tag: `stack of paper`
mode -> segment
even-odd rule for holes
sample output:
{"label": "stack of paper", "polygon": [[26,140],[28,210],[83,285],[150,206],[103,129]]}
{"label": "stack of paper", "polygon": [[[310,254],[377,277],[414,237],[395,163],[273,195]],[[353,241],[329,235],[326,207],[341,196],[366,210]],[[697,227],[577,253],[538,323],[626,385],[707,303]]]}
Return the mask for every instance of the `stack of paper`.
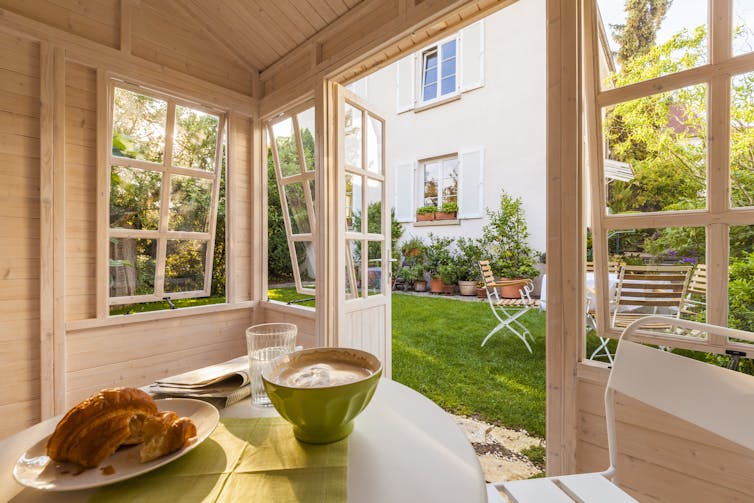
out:
{"label": "stack of paper", "polygon": [[248,356],[242,356],[229,361],[158,380],[149,386],[149,391],[158,398],[167,397],[181,397],[201,399],[209,402],[219,407],[226,407],[243,399],[251,393]]}

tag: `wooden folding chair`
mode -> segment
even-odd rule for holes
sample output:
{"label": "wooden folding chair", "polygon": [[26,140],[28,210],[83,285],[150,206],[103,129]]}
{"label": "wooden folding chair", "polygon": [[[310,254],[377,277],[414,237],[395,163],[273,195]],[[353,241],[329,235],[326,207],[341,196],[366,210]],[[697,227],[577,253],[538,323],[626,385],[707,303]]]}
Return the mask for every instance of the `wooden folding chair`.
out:
{"label": "wooden folding chair", "polygon": [[695,316],[706,310],[707,278],[707,271],[706,264],[698,264],[694,269],[690,279],[685,298],[682,305],[681,310],[682,315],[691,316]]}
{"label": "wooden folding chair", "polygon": [[[705,333],[754,342],[754,333],[747,332],[686,320],[655,316],[648,316],[632,323],[622,332],[605,392],[606,423],[610,466],[605,472],[600,472],[488,484],[488,502],[504,502],[500,490],[514,503],[543,502],[603,502],[620,503],[637,501],[616,486],[620,474],[615,470],[618,454],[616,439],[615,397],[617,392],[727,439],[748,449],[754,449],[754,400],[754,377],[632,341],[638,330],[659,325],[668,325],[673,329]],[[651,332],[642,332],[643,336],[651,336]]]}
{"label": "wooden folding chair", "polygon": [[[481,344],[482,347],[495,333],[505,328],[509,330],[522,340],[528,350],[533,353],[527,337],[534,342],[534,338],[530,332],[518,319],[531,309],[539,307],[539,300],[530,298],[530,293],[533,289],[533,285],[530,279],[504,280],[496,281],[492,272],[489,261],[480,261],[479,265],[485,285],[488,303],[499,323],[484,339]],[[505,286],[515,286],[519,287],[520,298],[514,299],[500,299],[496,288]]]}
{"label": "wooden folding chair", "polygon": [[[650,314],[662,314],[670,318],[680,318],[680,310],[686,295],[691,266],[647,265],[642,266],[626,265],[620,271],[612,317],[612,327],[617,328],[625,328],[634,321]],[[658,330],[669,330],[671,326],[664,322],[652,327],[644,327]]]}

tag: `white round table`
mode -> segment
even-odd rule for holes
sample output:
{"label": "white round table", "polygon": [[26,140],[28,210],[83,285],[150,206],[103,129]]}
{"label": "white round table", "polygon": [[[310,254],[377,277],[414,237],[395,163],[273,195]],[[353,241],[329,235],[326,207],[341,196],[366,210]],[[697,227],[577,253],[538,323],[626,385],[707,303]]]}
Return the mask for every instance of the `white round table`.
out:
{"label": "white round table", "polygon": [[[486,487],[483,472],[471,445],[451,417],[426,397],[394,381],[381,379],[373,399],[365,411],[356,419],[354,431],[349,438],[348,455],[348,489],[349,501],[361,503],[397,503],[404,502],[463,503],[487,502]],[[56,421],[41,423],[0,442],[0,501],[27,502],[72,502],[87,501],[93,490],[60,493],[42,492],[23,488],[13,481],[12,468],[17,458],[34,442],[54,429]],[[255,417],[276,415],[274,408],[252,407],[248,399],[221,411],[221,417]]]}

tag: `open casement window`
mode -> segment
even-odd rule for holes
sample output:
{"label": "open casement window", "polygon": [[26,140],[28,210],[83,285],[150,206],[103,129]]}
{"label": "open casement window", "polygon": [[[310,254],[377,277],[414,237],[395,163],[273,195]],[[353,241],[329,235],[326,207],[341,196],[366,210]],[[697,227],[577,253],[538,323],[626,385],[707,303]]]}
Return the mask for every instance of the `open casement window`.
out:
{"label": "open casement window", "polygon": [[316,218],[314,207],[315,183],[315,117],[314,108],[310,107],[302,111],[284,115],[267,124],[268,137],[273,159],[289,249],[296,288],[299,293],[315,294],[316,265],[315,244]]}
{"label": "open casement window", "polygon": [[119,82],[111,82],[108,90],[111,102],[111,148],[108,155],[109,191],[109,224],[107,230],[109,241],[109,305],[118,305],[161,300],[202,297],[210,295],[218,201],[221,182],[225,123],[225,115],[207,108]]}
{"label": "open casement window", "polygon": [[[671,3],[655,42],[640,52],[618,51],[619,58],[611,65],[604,62],[610,50],[601,34],[607,31],[597,23],[621,24],[613,1],[585,0],[585,93],[591,220],[596,298],[595,316],[598,335],[616,337],[620,332],[613,324],[616,295],[620,294],[620,276],[608,270],[613,262],[694,266],[684,295],[689,299],[678,307],[653,308],[659,314],[689,318],[719,325],[754,331],[754,266],[754,100],[754,54],[748,37],[754,26],[751,16],[737,14],[744,1],[700,1],[696,10],[680,2]],[[748,344],[702,333],[681,339],[658,327],[668,346],[718,353],[736,349],[754,357],[754,349]],[[631,176],[614,176],[615,160],[630,167]],[[672,34],[666,31],[693,16],[697,23]]]}
{"label": "open casement window", "polygon": [[484,22],[480,21],[465,28],[452,36],[425,48],[398,61],[396,65],[397,77],[397,113],[426,105],[430,106],[436,102],[442,102],[460,93],[475,89],[484,85]]}

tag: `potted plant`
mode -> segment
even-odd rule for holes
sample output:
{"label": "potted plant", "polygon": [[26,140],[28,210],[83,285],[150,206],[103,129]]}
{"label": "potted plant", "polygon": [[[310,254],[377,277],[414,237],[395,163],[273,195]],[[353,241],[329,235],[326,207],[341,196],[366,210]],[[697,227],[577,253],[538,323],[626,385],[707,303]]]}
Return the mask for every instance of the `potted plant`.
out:
{"label": "potted plant", "polygon": [[451,248],[453,242],[453,238],[448,238],[438,237],[429,233],[429,242],[425,249],[425,265],[427,270],[431,276],[430,291],[433,293],[443,293],[445,289],[440,275],[440,267],[454,263]]}
{"label": "potted plant", "polygon": [[484,245],[480,239],[460,238],[455,242],[458,249],[458,254],[456,258],[456,262],[458,277],[458,284],[461,295],[472,296],[477,294],[477,282],[481,277],[481,275],[478,263],[485,256]]}
{"label": "potted plant", "polygon": [[416,215],[417,221],[430,221],[434,220],[435,216],[435,211],[437,210],[436,206],[431,205],[427,205],[421,207],[416,210]]}
{"label": "potted plant", "polygon": [[421,263],[409,266],[404,266],[400,272],[400,277],[408,284],[413,285],[415,291],[424,291],[426,288],[426,282],[424,279],[424,269]]}
{"label": "potted plant", "polygon": [[456,218],[458,210],[458,206],[456,202],[446,202],[441,205],[440,211],[435,211],[435,220],[452,220]]}
{"label": "potted plant", "polygon": [[449,294],[453,294],[455,290],[455,285],[458,280],[458,267],[454,264],[444,264],[439,267],[438,275],[442,283],[442,293]]}
{"label": "potted plant", "polygon": [[421,238],[417,237],[412,237],[401,245],[401,251],[406,260],[422,255],[424,251],[425,245]]}
{"label": "potted plant", "polygon": [[[483,238],[488,250],[492,269],[495,275],[503,279],[530,279],[536,277],[539,273],[534,266],[535,260],[533,251],[528,242],[529,233],[520,198],[514,198],[502,190],[499,209],[495,211],[487,210],[489,222],[483,229]],[[519,298],[519,286],[501,288],[501,296],[507,298]]]}

